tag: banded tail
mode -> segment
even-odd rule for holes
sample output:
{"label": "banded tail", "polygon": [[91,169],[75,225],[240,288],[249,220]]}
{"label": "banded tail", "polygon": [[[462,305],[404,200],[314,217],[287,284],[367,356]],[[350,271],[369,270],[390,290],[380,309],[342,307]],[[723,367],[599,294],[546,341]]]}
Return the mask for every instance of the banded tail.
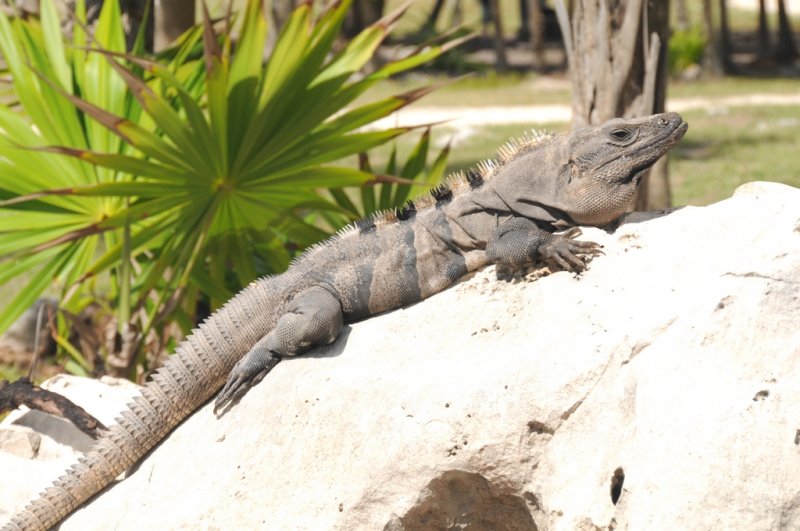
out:
{"label": "banded tail", "polygon": [[275,315],[268,308],[268,302],[274,298],[273,282],[261,280],[252,284],[214,313],[179,346],[176,351],[158,371],[113,425],[78,462],[3,527],[1,531],[44,530],[54,526],[138,461],[185,418],[214,395],[222,386],[235,363],[274,325]]}

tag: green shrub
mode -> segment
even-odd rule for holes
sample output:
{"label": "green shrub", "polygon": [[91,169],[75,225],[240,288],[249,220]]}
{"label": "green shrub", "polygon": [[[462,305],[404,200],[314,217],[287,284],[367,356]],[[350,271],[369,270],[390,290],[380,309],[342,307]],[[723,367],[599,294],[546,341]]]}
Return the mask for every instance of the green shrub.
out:
{"label": "green shrub", "polygon": [[701,63],[704,51],[707,43],[707,39],[702,29],[698,26],[691,26],[689,29],[674,31],[669,40],[668,57],[668,68],[671,75],[678,75],[691,65]]}
{"label": "green shrub", "polygon": [[[93,36],[84,32],[85,6],[78,0],[73,45],[64,44],[53,0],[41,0],[41,20],[10,19],[0,12],[0,50],[7,61],[17,101],[0,109],[0,285],[35,271],[16,297],[0,311],[1,332],[50,286],[60,291],[60,307],[73,315],[97,300],[91,281],[101,275],[109,275],[109,297],[122,337],[133,336],[131,352],[139,352],[149,333],[175,322],[185,330],[193,326],[199,301],[214,309],[257,276],[283,270],[295,252],[327,236],[309,212],[348,212],[318,190],[360,185],[376,178],[370,172],[335,164],[344,157],[364,152],[405,133],[410,127],[366,132],[360,128],[412,102],[421,91],[356,105],[355,100],[377,82],[432,60],[451,47],[453,41],[422,47],[371,72],[363,72],[403,9],[365,29],[342,47],[334,46],[351,0],[335,3],[316,17],[310,3],[301,3],[285,24],[265,65],[262,60],[268,31],[261,0],[248,0],[235,49],[227,26],[219,33],[206,12],[203,25],[186,32],[173,52],[158,58],[126,53],[118,1],[105,2]],[[95,369],[67,340],[63,317],[57,342],[71,356],[70,370],[86,373]]]}

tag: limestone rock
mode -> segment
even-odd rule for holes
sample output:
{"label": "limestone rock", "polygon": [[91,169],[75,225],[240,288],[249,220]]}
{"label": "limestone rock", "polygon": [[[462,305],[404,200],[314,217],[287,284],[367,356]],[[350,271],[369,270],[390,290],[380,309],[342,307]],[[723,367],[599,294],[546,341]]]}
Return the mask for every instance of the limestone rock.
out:
{"label": "limestone rock", "polygon": [[70,517],[60,529],[359,529],[412,530],[457,528],[530,530],[619,529],[800,529],[800,190],[777,184],[751,183],[728,200],[703,208],[688,207],[653,219],[631,218],[613,233],[585,229],[585,238],[604,244],[605,251],[581,277],[561,272],[530,282],[497,282],[492,268],[427,301],[352,325],[332,346],[282,363],[226,415],[217,419],[207,404],[176,429],[134,472]]}
{"label": "limestone rock", "polygon": [[34,459],[38,454],[41,442],[41,435],[27,428],[11,425],[0,428],[0,447],[5,452],[26,459]]}

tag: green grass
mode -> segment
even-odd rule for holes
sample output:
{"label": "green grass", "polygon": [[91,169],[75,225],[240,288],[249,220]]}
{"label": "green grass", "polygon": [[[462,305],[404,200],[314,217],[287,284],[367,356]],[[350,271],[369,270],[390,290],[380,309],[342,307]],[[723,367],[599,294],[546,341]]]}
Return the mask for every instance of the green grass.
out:
{"label": "green grass", "polygon": [[670,169],[675,205],[704,205],[729,197],[738,186],[750,181],[763,180],[779,182],[800,188],[800,160],[797,155],[797,131],[800,127],[800,109],[796,106],[731,107],[727,113],[711,115],[704,111],[687,112],[684,116],[690,125],[687,135],[675,150]]}
{"label": "green grass", "polygon": [[742,95],[754,93],[797,93],[800,89],[800,79],[794,78],[768,78],[746,77],[725,77],[716,79],[705,79],[693,82],[670,81],[667,93],[669,98],[682,98],[705,97],[714,98],[727,96]]}
{"label": "green grass", "polygon": [[[5,365],[0,364],[0,380],[14,381],[18,379],[24,375],[16,368],[11,366]],[[0,413],[0,420],[2,420],[3,415]]]}

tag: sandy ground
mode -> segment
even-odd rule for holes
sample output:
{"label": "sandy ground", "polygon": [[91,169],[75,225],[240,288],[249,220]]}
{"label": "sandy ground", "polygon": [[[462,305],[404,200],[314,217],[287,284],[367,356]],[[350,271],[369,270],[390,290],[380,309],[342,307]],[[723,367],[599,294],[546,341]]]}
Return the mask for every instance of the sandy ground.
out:
{"label": "sandy ground", "polygon": [[[429,123],[448,122],[444,125],[454,128],[498,124],[539,124],[565,122],[571,121],[571,106],[563,104],[549,105],[464,107],[427,107],[421,106],[404,109],[388,117],[371,124],[370,129],[379,129],[400,126],[409,126]],[[670,99],[667,103],[667,111],[682,112],[699,109],[707,109],[711,112],[734,106],[753,105],[800,105],[800,93],[792,94],[761,94],[755,93],[715,98],[688,98]]]}

